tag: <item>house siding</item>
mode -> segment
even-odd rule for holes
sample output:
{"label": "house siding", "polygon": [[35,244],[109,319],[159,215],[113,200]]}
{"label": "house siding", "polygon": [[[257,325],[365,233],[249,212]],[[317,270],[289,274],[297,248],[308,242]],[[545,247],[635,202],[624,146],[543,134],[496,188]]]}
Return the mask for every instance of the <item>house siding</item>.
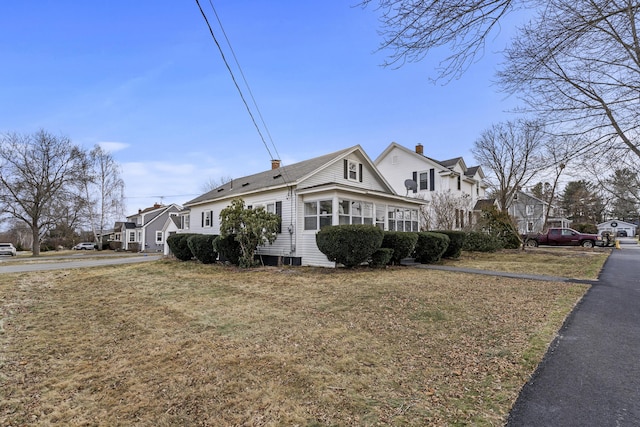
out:
{"label": "house siding", "polygon": [[373,171],[367,161],[361,156],[356,153],[344,157],[344,159],[355,161],[363,166],[360,175],[363,181],[346,179],[345,178],[343,158],[333,163],[326,168],[299,183],[298,188],[307,188],[319,186],[328,183],[335,183],[342,184],[361,189],[384,192],[388,192],[388,187],[377,176],[378,174]]}

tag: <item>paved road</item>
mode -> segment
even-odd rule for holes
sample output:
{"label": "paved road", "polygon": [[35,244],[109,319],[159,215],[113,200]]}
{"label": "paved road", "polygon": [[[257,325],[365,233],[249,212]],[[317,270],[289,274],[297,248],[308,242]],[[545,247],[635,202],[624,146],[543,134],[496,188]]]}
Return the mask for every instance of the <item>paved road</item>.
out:
{"label": "paved road", "polygon": [[571,314],[531,379],[525,386],[512,410],[507,423],[507,427],[538,426],[640,426],[640,247],[632,239],[623,239],[620,250],[614,250],[605,265],[597,283],[590,289],[581,302]]}
{"label": "paved road", "polygon": [[163,255],[149,254],[145,254],[118,256],[111,256],[108,254],[87,255],[92,257],[88,259],[82,259],[74,255],[59,257],[25,258],[20,258],[16,261],[15,258],[6,258],[7,262],[12,261],[10,265],[4,265],[0,264],[0,274],[9,273],[28,272],[65,269],[93,267],[121,264],[135,263],[153,261],[160,259]]}

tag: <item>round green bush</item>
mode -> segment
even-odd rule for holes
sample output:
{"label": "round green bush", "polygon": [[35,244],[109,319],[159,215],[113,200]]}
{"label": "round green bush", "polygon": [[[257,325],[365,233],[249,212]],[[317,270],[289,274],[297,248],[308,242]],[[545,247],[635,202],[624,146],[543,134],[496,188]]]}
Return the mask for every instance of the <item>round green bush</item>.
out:
{"label": "round green bush", "polygon": [[235,239],[235,235],[231,234],[224,237],[220,236],[214,240],[212,245],[214,249],[220,256],[220,261],[226,261],[234,265],[240,265],[240,259],[242,254],[239,242]]}
{"label": "round green bush", "polygon": [[449,244],[449,237],[445,234],[430,232],[418,232],[418,240],[414,252],[416,261],[425,264],[434,263],[440,260],[442,256],[445,252]]}
{"label": "round green bush", "polygon": [[191,236],[196,235],[192,233],[186,233],[184,234],[174,234],[168,237],[166,241],[171,251],[176,258],[182,261],[186,261],[191,260],[194,256],[189,247],[187,241]]}
{"label": "round green bush", "polygon": [[384,268],[390,261],[393,255],[394,249],[381,247],[372,254],[369,262],[369,266],[373,268]]}
{"label": "round green bush", "polygon": [[369,260],[373,253],[380,248],[383,238],[383,231],[374,225],[354,224],[350,225],[327,226],[322,228],[316,235],[316,242],[319,249],[322,253],[326,255],[328,260],[343,264],[346,268],[351,268]]}
{"label": "round green bush", "polygon": [[382,248],[388,248],[393,249],[393,253],[390,262],[394,264],[398,265],[402,259],[410,256],[414,250],[419,237],[416,233],[408,232],[386,231],[383,236]]}
{"label": "round green bush", "polygon": [[494,252],[503,248],[503,242],[499,237],[485,232],[477,231],[471,231],[473,232],[468,232],[463,246],[463,250],[477,252]]}
{"label": "round green bush", "polygon": [[187,239],[187,243],[194,257],[204,264],[211,264],[215,262],[218,256],[213,247],[213,242],[218,236],[217,235],[199,234],[191,236]]}
{"label": "round green bush", "polygon": [[448,236],[450,240],[447,249],[443,255],[442,254],[442,258],[459,258],[463,249],[464,244],[466,239],[467,233],[462,231],[450,230],[438,230],[433,232],[444,234]]}

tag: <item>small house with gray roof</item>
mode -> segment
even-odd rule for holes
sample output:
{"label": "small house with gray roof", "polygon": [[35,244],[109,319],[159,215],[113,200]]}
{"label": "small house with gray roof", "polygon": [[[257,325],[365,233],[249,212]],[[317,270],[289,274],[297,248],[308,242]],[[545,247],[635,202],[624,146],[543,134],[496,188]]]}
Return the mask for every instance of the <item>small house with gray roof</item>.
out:
{"label": "small house with gray roof", "polygon": [[357,145],[349,148],[290,165],[281,165],[277,159],[273,161],[270,170],[232,180],[184,204],[185,210],[182,214],[180,232],[208,234],[220,234],[219,214],[236,198],[243,198],[246,207],[261,207],[281,217],[281,229],[275,242],[258,248],[257,254],[269,261],[292,265],[335,266],[316,246],[316,234],[323,226],[343,224],[369,224],[377,226],[384,230],[418,231],[418,209],[423,201],[398,195],[393,188],[381,174],[361,147]]}

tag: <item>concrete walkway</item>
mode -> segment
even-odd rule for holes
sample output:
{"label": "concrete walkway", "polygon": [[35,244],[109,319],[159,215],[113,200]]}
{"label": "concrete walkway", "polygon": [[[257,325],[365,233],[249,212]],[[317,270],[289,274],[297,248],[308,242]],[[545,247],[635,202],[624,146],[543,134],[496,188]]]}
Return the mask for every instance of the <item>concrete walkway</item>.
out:
{"label": "concrete walkway", "polygon": [[507,427],[538,426],[640,426],[640,246],[632,239],[624,239],[619,250],[614,250],[605,264],[599,278],[568,318],[529,382],[524,387],[508,418]]}

